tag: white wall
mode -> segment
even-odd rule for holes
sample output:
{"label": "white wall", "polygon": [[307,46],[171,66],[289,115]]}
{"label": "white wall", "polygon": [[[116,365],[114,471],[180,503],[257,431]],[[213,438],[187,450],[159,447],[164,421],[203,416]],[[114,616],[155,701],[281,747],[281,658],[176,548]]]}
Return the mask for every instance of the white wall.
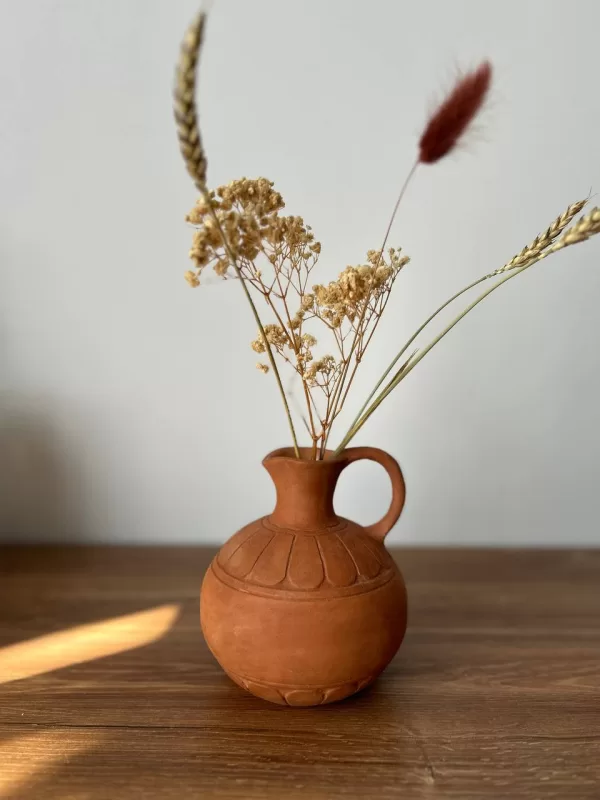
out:
{"label": "white wall", "polygon": [[[289,440],[273,381],[257,373],[248,343],[255,333],[250,316],[234,283],[190,291],[182,279],[191,235],[182,219],[196,197],[178,155],[170,106],[172,70],[182,33],[196,7],[195,0],[19,0],[0,0],[0,333],[1,523],[5,538],[127,542],[218,542],[248,520],[268,511],[274,496],[259,459]],[[201,111],[213,185],[244,175],[267,175],[283,193],[290,213],[302,213],[323,242],[322,274],[326,279],[379,244],[401,179],[414,159],[416,138],[438,89],[447,86],[455,65],[490,57],[497,68],[493,102],[469,151],[418,174],[392,238],[412,256],[348,410],[349,417],[402,340],[454,290],[506,261],[571,202],[600,186],[598,68],[599,4],[581,0],[567,9],[559,0],[433,0],[372,0],[371,4],[341,0],[214,0],[203,63]],[[553,257],[497,292],[423,361],[355,442],[385,447],[402,462],[410,491],[404,517],[389,538],[392,543],[595,544],[599,543],[600,390],[600,240]],[[378,467],[355,465],[341,482],[338,505],[341,512],[365,522],[382,514],[390,490]]]}

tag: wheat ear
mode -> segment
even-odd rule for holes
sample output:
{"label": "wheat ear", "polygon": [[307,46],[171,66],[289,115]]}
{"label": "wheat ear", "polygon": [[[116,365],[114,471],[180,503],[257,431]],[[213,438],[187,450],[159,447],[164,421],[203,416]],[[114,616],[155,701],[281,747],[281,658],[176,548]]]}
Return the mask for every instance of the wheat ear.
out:
{"label": "wheat ear", "polygon": [[206,15],[201,11],[191,24],[187,31],[181,46],[180,58],[177,66],[174,93],[174,111],[180,148],[187,170],[199,191],[204,192],[206,188],[207,161],[204,152],[198,124],[198,117],[195,99],[197,65],[203,37]]}
{"label": "wheat ear", "polygon": [[[587,200],[571,205],[544,233],[537,237],[531,245],[522,252],[534,251],[523,263],[514,263],[521,254],[510,261],[502,268],[485,276],[456,294],[433,314],[408,342],[384,374],[385,378],[399,357],[427,324],[444,308],[451,302],[466,291],[481,282],[501,273],[506,273],[482,294],[477,298],[425,347],[411,357],[397,372],[392,379],[369,406],[365,404],[361,410],[361,415],[353,423],[335,452],[337,455],[344,449],[381,403],[443,337],[486,297],[502,285],[537,262],[566,247],[583,242],[600,232],[600,208],[594,208],[565,231],[564,229],[585,204]],[[383,381],[383,377],[367,400],[369,402]]]}
{"label": "wheat ear", "polygon": [[534,240],[502,267],[491,273],[491,277],[510,270],[520,268],[528,265],[539,259],[541,255],[556,239],[564,230],[578,213],[583,209],[587,202],[587,199],[572,204],[558,217],[551,224],[546,231],[538,235]]}
{"label": "wheat ear", "polygon": [[594,207],[591,212],[583,217],[567,230],[559,240],[551,247],[549,252],[555,252],[565,247],[585,241],[594,235],[600,232],[600,208]]}
{"label": "wheat ear", "polygon": [[[524,266],[528,267],[556,252],[560,251],[566,247],[583,242],[600,232],[600,208],[595,207],[586,215],[581,218],[563,233],[558,240],[553,242],[542,251],[530,258]],[[505,268],[500,271],[507,271]]]}
{"label": "wheat ear", "polygon": [[206,16],[204,12],[200,12],[192,22],[187,31],[181,46],[180,57],[177,66],[174,93],[174,110],[181,150],[188,172],[201,194],[223,242],[223,246],[239,280],[266,348],[268,359],[277,383],[292,438],[295,455],[299,458],[300,454],[294,425],[286,395],[270,344],[266,336],[260,316],[241,272],[236,255],[227,238],[213,204],[211,195],[206,182],[207,162],[202,145],[195,98],[196,93],[197,69],[203,38]]}

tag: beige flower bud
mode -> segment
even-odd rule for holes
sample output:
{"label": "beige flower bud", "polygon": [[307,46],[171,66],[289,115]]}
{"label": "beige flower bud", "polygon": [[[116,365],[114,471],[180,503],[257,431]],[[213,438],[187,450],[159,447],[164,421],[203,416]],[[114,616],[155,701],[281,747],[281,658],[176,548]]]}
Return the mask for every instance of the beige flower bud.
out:
{"label": "beige flower bud", "polygon": [[190,287],[194,288],[200,285],[200,281],[196,274],[191,270],[185,272],[184,277],[190,286]]}

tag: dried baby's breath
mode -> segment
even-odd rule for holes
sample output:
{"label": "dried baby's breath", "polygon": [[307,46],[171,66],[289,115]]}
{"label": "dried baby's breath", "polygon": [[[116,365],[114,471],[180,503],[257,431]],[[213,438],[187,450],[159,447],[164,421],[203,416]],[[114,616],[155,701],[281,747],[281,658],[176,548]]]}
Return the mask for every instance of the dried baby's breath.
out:
{"label": "dried baby's breath", "polygon": [[200,281],[196,273],[190,270],[188,270],[184,275],[185,279],[192,288],[194,288],[200,285]]}
{"label": "dried baby's breath", "polygon": [[[307,406],[308,425],[314,443],[323,447],[330,427],[342,406],[339,402],[347,375],[353,376],[378,323],[396,278],[409,259],[396,249],[368,251],[365,263],[347,267],[331,283],[311,285],[310,276],[321,255],[321,245],[301,216],[284,215],[284,200],[271,181],[261,178],[240,178],[201,196],[185,218],[194,228],[190,257],[195,267],[184,275],[191,286],[197,286],[207,269],[222,279],[237,278],[231,258],[235,257],[241,279],[263,297],[274,318],[250,344],[254,353],[263,354],[269,345],[275,355],[294,370],[301,383]],[[337,354],[318,355],[319,342],[322,338],[337,349]],[[266,373],[267,365],[259,363],[256,368]]]}
{"label": "dried baby's breath", "polygon": [[[484,103],[491,83],[492,68],[488,61],[461,78],[430,119],[419,142],[419,155],[400,191],[380,250],[369,250],[364,263],[347,267],[330,283],[314,283],[312,274],[321,254],[321,245],[301,216],[284,215],[284,199],[267,178],[240,178],[209,192],[206,181],[207,163],[200,135],[195,98],[198,58],[205,25],[205,14],[198,15],[183,41],[174,94],[175,112],[180,148],[187,168],[201,196],[186,218],[194,229],[189,256],[194,266],[184,274],[190,287],[198,287],[207,272],[223,280],[238,279],[251,308],[258,331],[250,346],[256,354],[266,354],[269,364],[258,362],[255,367],[264,374],[272,370],[286,411],[296,457],[300,456],[294,425],[278,367],[280,360],[290,367],[304,394],[307,419],[302,419],[312,438],[312,457],[323,457],[332,425],[344,405],[358,367],[382,317],[397,276],[409,259],[398,250],[385,248],[398,208],[418,165],[435,163],[453,151]],[[497,288],[548,255],[586,240],[600,232],[600,208],[573,222],[588,201],[573,203],[540,235],[502,267],[478,279],[452,296],[419,327],[393,360],[359,412],[335,452],[339,454],[385,398],[464,316]],[[417,348],[406,361],[405,352],[426,327],[457,298],[493,277],[499,277],[425,346]],[[261,296],[271,317],[264,325],[255,305],[254,294]]]}
{"label": "dried baby's breath", "polygon": [[325,285],[313,285],[315,314],[334,328],[340,328],[346,319],[354,329],[359,326],[368,327],[370,318],[360,320],[366,306],[369,316],[377,315],[381,299],[387,297],[397,275],[404,265],[408,263],[408,257],[401,256],[392,248],[389,252],[389,259],[387,263],[380,251],[368,251],[366,264],[357,267],[349,266],[339,275],[337,280]]}

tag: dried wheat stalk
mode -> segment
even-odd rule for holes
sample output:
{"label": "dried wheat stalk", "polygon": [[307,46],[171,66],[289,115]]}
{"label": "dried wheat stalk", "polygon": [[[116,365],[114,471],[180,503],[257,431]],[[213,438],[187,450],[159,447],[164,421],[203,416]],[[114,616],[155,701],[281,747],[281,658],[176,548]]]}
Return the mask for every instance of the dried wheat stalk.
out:
{"label": "dried wheat stalk", "polygon": [[177,66],[174,93],[174,110],[181,152],[188,171],[199,191],[203,192],[206,188],[207,161],[203,149],[198,123],[198,118],[195,99],[197,63],[202,43],[206,15],[201,11],[190,25],[182,42],[179,62]]}
{"label": "dried wheat stalk", "polygon": [[288,422],[296,457],[299,457],[298,443],[290,408],[270,344],[266,338],[263,324],[241,273],[237,259],[214,208],[212,198],[206,183],[207,162],[202,145],[195,99],[197,70],[198,62],[202,44],[206,15],[201,11],[189,26],[181,46],[180,57],[177,65],[174,93],[174,110],[181,152],[189,174],[202,196],[232,266],[240,282],[260,333],[266,344],[266,352],[275,377]]}
{"label": "dried wheat stalk", "polygon": [[565,247],[585,241],[594,235],[600,232],[600,208],[594,207],[590,213],[583,217],[564,233],[562,237],[545,253],[541,257],[557,251]]}
{"label": "dried wheat stalk", "polygon": [[527,246],[502,267],[490,274],[493,276],[515,269],[523,267],[533,263],[539,259],[541,255],[556,239],[564,230],[578,213],[583,209],[587,202],[587,199],[572,204],[550,225],[544,233],[540,234]]}
{"label": "dried wheat stalk", "polygon": [[[207,15],[200,12],[190,26],[182,44],[174,91],[175,116],[181,152],[187,169],[202,197],[186,219],[197,226],[190,255],[196,267],[185,274],[190,286],[200,285],[200,272],[210,264],[218,276],[237,276],[249,303],[260,335],[251,343],[255,352],[267,354],[269,364],[256,364],[262,372],[273,371],[283,401],[297,458],[300,453],[290,410],[274,355],[291,365],[302,381],[308,412],[303,420],[313,441],[311,458],[324,457],[331,426],[346,400],[352,381],[385,307],[395,277],[407,260],[399,251],[389,250],[389,263],[384,260],[388,236],[407,187],[419,164],[433,164],[452,152],[485,102],[491,84],[492,68],[488,61],[460,78],[429,120],[419,142],[419,154],[397,198],[381,249],[367,253],[367,263],[345,269],[336,281],[310,288],[307,280],[322,248],[301,217],[282,216],[283,200],[270,181],[262,178],[237,180],[212,192],[207,187],[207,162],[202,143],[195,100],[198,64]],[[583,241],[600,232],[600,208],[572,223],[587,203],[587,199],[570,205],[551,225],[505,265],[463,288],[433,313],[400,350],[367,399],[335,453],[340,453],[380,404],[440,340],[473,309],[500,286],[550,254]],[[501,275],[428,344],[414,353],[395,373],[380,392],[380,387],[410,345],[429,323],[454,300],[484,281]],[[339,350],[339,355],[312,356],[317,339],[302,326],[313,321],[323,323]],[[250,290],[263,296],[276,322],[263,326]],[[321,390],[324,399],[320,410],[310,391]],[[290,306],[293,294],[298,294],[298,305]]]}
{"label": "dried wheat stalk", "polygon": [[[469,289],[482,282],[501,273],[506,273],[474,301],[453,320],[428,345],[412,356],[399,370],[375,399],[372,399],[383,380],[378,383],[334,453],[339,454],[349,443],[381,403],[399,384],[437,343],[474,308],[495,290],[537,262],[566,247],[583,242],[600,232],[600,208],[594,208],[565,231],[564,229],[585,204],[586,200],[571,205],[548,229],[545,233],[537,237],[531,245],[522,252],[530,251],[529,257],[521,262],[515,263],[521,254],[510,261],[502,268],[485,276],[456,294],[451,300],[455,299]],[[416,337],[410,339],[384,374],[385,378],[399,357]],[[418,329],[417,335],[448,303],[442,306]]]}

